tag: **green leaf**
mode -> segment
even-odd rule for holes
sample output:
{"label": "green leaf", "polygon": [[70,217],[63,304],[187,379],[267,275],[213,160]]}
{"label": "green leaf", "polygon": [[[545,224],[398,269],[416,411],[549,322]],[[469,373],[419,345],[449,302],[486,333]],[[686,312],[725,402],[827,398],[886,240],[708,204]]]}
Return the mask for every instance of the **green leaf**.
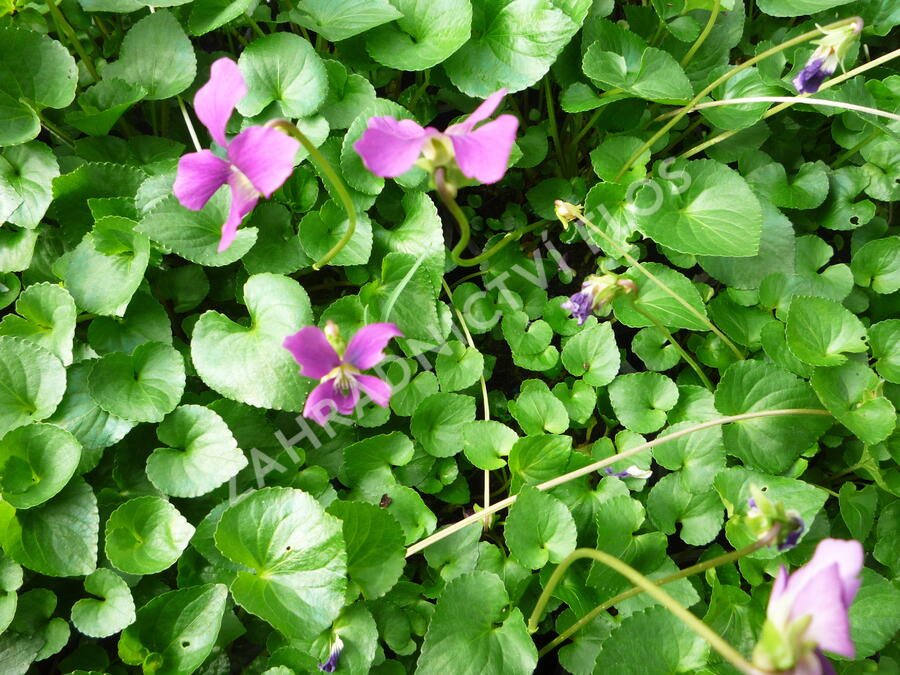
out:
{"label": "green leaf", "polygon": [[426,452],[435,457],[451,457],[459,452],[463,446],[463,427],[475,419],[475,400],[470,396],[448,393],[439,393],[428,397],[418,406],[411,419],[410,430],[413,435],[422,445]]}
{"label": "green leaf", "polygon": [[[620,296],[613,301],[613,308],[616,318],[626,325],[632,327],[644,327],[653,326],[653,322],[636,309],[633,304],[655,317],[660,323],[670,328],[682,328],[699,331],[707,331],[709,327],[694,314],[690,312],[677,300],[639,270],[631,269],[623,276],[636,284],[638,291],[636,295]],[[707,317],[706,308],[695,286],[682,274],[660,263],[645,263],[644,267],[654,276],[695,310],[701,317]]]}
{"label": "green leaf", "polygon": [[802,16],[822,12],[829,9],[847,4],[853,0],[758,0],[759,9],[769,15],[779,17],[791,17]]}
{"label": "green leaf", "polygon": [[72,362],[72,347],[75,330],[76,309],[74,301],[67,291],[60,286],[42,283],[30,286],[23,291],[16,303],[16,311],[20,316],[7,314],[0,323],[0,335],[15,336],[34,343],[50,351],[66,365]]}
{"label": "green leaf", "polygon": [[452,672],[456,675],[524,675],[532,673],[537,663],[537,650],[527,631],[522,613],[518,607],[511,607],[511,601],[501,579],[494,574],[476,571],[458,577],[449,583],[438,601],[418,659],[416,672],[420,675],[440,675]]}
{"label": "green leaf", "polygon": [[97,405],[105,411],[123,419],[140,422],[159,422],[176,407],[182,396],[185,385],[185,369],[182,355],[172,347],[163,343],[149,342],[138,346],[130,356],[120,352],[109,353],[96,362],[89,376],[90,393]]}
{"label": "green leaf", "polygon": [[196,36],[203,35],[224,25],[242,15],[249,7],[253,0],[194,0],[191,4],[191,15],[188,23],[191,34]]}
{"label": "green leaf", "polygon": [[38,140],[27,144],[6,148],[0,154],[0,201],[0,222],[5,221],[24,228],[31,229],[38,226],[52,200],[51,184],[53,179],[60,174],[57,160],[51,149]]}
{"label": "green leaf", "polygon": [[[789,469],[802,452],[811,446],[831,424],[829,416],[800,414],[747,419],[729,424],[723,428],[725,447],[730,454],[739,458],[750,466],[772,473],[781,473]],[[746,360],[730,365],[715,390],[715,407],[722,415],[734,415],[780,409],[821,409],[809,384],[776,365],[754,360]]]}
{"label": "green leaf", "polygon": [[830,186],[828,199],[818,211],[820,226],[834,230],[853,230],[869,222],[875,214],[876,208],[874,203],[866,199],[854,200],[859,196],[869,183],[869,177],[861,167],[853,166],[846,166],[832,171],[829,175]]}
{"label": "green leaf", "polygon": [[873,357],[877,360],[875,364],[876,371],[886,380],[893,383],[900,383],[900,319],[889,319],[875,324],[869,327],[868,333]]}
{"label": "green leaf", "polygon": [[513,478],[511,491],[515,492],[524,484],[536,484],[559,476],[577,467],[576,453],[572,452],[572,438],[567,436],[543,434],[519,438],[514,444],[509,455],[509,467]]}
{"label": "green leaf", "polygon": [[726,166],[712,160],[699,160],[666,166],[666,171],[636,192],[634,206],[640,231],[658,243],[679,252],[695,255],[745,257],[756,255],[759,249],[763,218],[759,201],[739,174]]}
{"label": "green leaf", "polygon": [[795,175],[789,180],[783,165],[777,162],[767,163],[747,173],[746,180],[759,194],[763,195],[777,207],[797,209],[813,209],[822,204],[829,191],[828,168],[822,161],[802,163]]}
{"label": "green leaf", "polygon": [[257,115],[273,102],[277,102],[284,116],[293,118],[310,116],[317,111],[325,99],[328,83],[324,64],[308,40],[287,31],[266,35],[252,42],[241,54],[238,63],[248,89],[247,95],[239,101],[237,108],[240,113],[248,118]]}
{"label": "green leaf", "polygon": [[601,323],[582,330],[567,341],[562,351],[561,358],[563,365],[573,376],[580,377],[591,386],[604,386],[612,381],[620,367],[620,357],[611,326],[607,323]]}
{"label": "green leaf", "polygon": [[850,267],[857,285],[863,287],[871,287],[873,291],[882,294],[891,294],[900,289],[900,237],[894,236],[870,241],[860,247],[852,257]]}
{"label": "green leaf", "polygon": [[622,27],[603,18],[593,24],[598,32],[598,39],[591,44],[583,57],[583,72],[599,87],[606,90],[620,89],[631,95],[649,100],[668,103],[685,103],[693,94],[690,82],[679,64],[668,52],[650,47],[638,36]]}
{"label": "green leaf", "polygon": [[505,458],[510,452],[518,437],[514,431],[500,422],[489,420],[476,420],[466,424],[463,428],[464,452],[467,459],[476,467],[485,470],[495,470],[506,466]]}
{"label": "green leaf", "polygon": [[677,474],[668,474],[653,486],[647,500],[647,514],[656,526],[668,536],[676,533],[676,522],[682,523],[679,532],[680,538],[689,545],[702,546],[710,543],[718,534],[722,527],[723,506],[717,494],[708,490],[696,494],[687,490]]}
{"label": "green leaf", "polygon": [[275,274],[258,274],[250,277],[244,285],[243,296],[251,321],[249,326],[238,324],[218,312],[208,311],[201,316],[195,327],[191,344],[191,357],[201,379],[211,388],[224,396],[253,406],[298,411],[302,409],[313,382],[299,375],[299,368],[291,355],[282,345],[285,337],[312,323],[310,302],[305,290],[293,279]]}
{"label": "green leaf", "polygon": [[883,384],[873,371],[863,363],[849,361],[840,366],[829,368],[816,368],[810,382],[818,397],[835,418],[867,444],[880,443],[894,431],[896,420],[896,412],[891,401],[880,394]]}
{"label": "green leaf", "polygon": [[504,312],[501,327],[504,339],[508,342],[512,351],[519,354],[531,355],[540,354],[549,346],[553,336],[553,330],[547,322],[541,319],[531,322],[526,312],[517,310]]}
{"label": "green leaf", "polygon": [[77,101],[82,110],[70,110],[65,117],[67,123],[87,134],[99,136],[106,135],[126,111],[147,95],[147,90],[141,86],[129,83],[117,78],[108,78],[102,80],[80,94]]}
{"label": "green leaf", "polygon": [[846,481],[841,487],[839,493],[839,502],[841,517],[854,539],[865,541],[874,524],[878,502],[877,488],[873,485],[868,485],[859,491],[854,484]]}
{"label": "green leaf", "polygon": [[118,60],[106,67],[103,75],[107,78],[118,78],[128,83],[146,89],[146,100],[162,100],[175,96],[190,86],[196,76],[197,66],[192,45],[175,17],[166,9],[147,15],[131,27],[122,42]]}
{"label": "green leaf", "polygon": [[347,553],[347,571],[351,581],[359,586],[365,599],[372,600],[382,596],[390,590],[401,577],[405,563],[404,531],[390,514],[378,506],[361,502],[336,501],[328,508],[328,513],[341,519],[343,536]]}
{"label": "green leaf", "polygon": [[848,310],[836,302],[825,298],[809,296],[798,296],[792,300],[786,323],[786,340],[791,352],[798,358],[806,363],[816,366],[835,366],[845,363],[847,359],[843,352],[859,353],[867,351],[866,330],[861,321]]}
{"label": "green leaf", "polygon": [[88,328],[88,342],[97,353],[103,355],[113,352],[122,352],[130,355],[137,346],[150,342],[172,344],[172,329],[166,309],[150,293],[139,290],[132,298],[124,315],[121,319],[110,317],[97,317],[92,320]]}
{"label": "green leaf", "polygon": [[73,58],[62,44],[40,33],[4,27],[0,29],[0,146],[14,145],[28,141],[37,136],[40,130],[40,124],[36,110],[44,107],[63,108],[70,104],[74,98],[77,81],[77,68]]}
{"label": "green leaf", "polygon": [[366,43],[367,50],[373,59],[384,66],[409,71],[425,70],[443,62],[469,39],[472,19],[472,6],[469,0],[390,0],[391,4],[403,15],[394,22],[378,27],[368,33]]}
{"label": "green leaf", "polygon": [[504,537],[511,553],[522,564],[532,569],[540,569],[548,563],[559,563],[575,549],[577,533],[574,520],[565,505],[552,496],[527,485],[518,493],[516,502],[511,506],[504,528]]}
{"label": "green leaf", "polygon": [[245,610],[262,618],[288,637],[310,638],[328,627],[337,616],[344,603],[346,584],[347,556],[339,520],[325,512],[316,500],[301,490],[285,488],[263,488],[236,502],[225,511],[215,533],[215,545],[228,558],[253,570],[239,572],[231,585],[232,596]]}
{"label": "green leaf", "polygon": [[893,609],[900,601],[900,592],[894,584],[870,569],[864,568],[862,572],[862,583],[848,613],[851,626],[851,638],[856,649],[856,659],[867,658],[890,644],[900,626],[900,618]]}
{"label": "green leaf", "polygon": [[28,509],[45,502],[63,489],[77,469],[81,453],[81,447],[76,439],[69,432],[50,424],[35,423],[12,430],[0,440],[0,489],[4,500],[17,509]]}
{"label": "green leaf", "polygon": [[17,511],[8,524],[2,539],[3,548],[8,556],[24,567],[49,576],[60,577],[80,576],[92,573],[96,567],[99,527],[99,517],[96,498],[89,485],[79,478],[74,478],[65,488],[49,501],[32,509]]}
{"label": "green leaf", "polygon": [[676,403],[679,395],[678,388],[672,380],[658,373],[648,372],[619,375],[610,385],[608,389],[611,404],[619,420],[626,428],[638,433],[646,433],[659,430],[666,422],[666,412],[672,409]]}
{"label": "green leaf", "polygon": [[80,632],[91,637],[99,638],[108,637],[122,630],[136,620],[135,607],[128,584],[118,575],[110,569],[98,569],[84,579],[85,591],[96,597],[79,599],[72,607],[71,621]]}
{"label": "green leaf", "polygon": [[485,0],[473,3],[472,38],[444,62],[444,67],[454,85],[467,96],[484,98],[501,87],[506,87],[512,93],[520,91],[532,85],[545,75],[561,51],[580,27],[580,20],[577,22],[549,0]]}
{"label": "green leaf", "polygon": [[[626,617],[604,642],[593,673],[614,672],[618,675],[660,675],[664,673],[697,672],[706,664],[709,645],[664,607],[652,607]],[[656,639],[647,639],[654,635]]]}
{"label": "green leaf", "polygon": [[569,427],[569,418],[565,407],[561,401],[547,390],[546,386],[541,382],[541,386],[527,389],[524,387],[515,401],[508,402],[508,409],[527,435],[536,435],[544,433],[564,433]]}
{"label": "green leaf", "polygon": [[447,343],[437,356],[435,362],[435,369],[442,391],[451,392],[467,388],[478,381],[484,369],[484,358],[478,350],[472,347],[468,347],[457,341],[452,341]]}
{"label": "green leaf", "polygon": [[112,512],[105,525],[105,552],[111,564],[123,572],[140,575],[157,573],[166,569],[176,562],[188,544],[195,531],[194,527],[182,516],[174,506],[164,499],[156,496],[144,496],[129,500]]}
{"label": "green leaf", "polygon": [[135,230],[136,222],[119,216],[105,216],[97,221],[92,232],[85,235],[68,259],[63,276],[65,284],[80,309],[96,314],[122,316],[130,299],[140,285],[149,261],[150,247],[147,238]]}
{"label": "green leaf", "polygon": [[47,350],[28,341],[8,336],[0,336],[0,435],[5,435],[8,431],[27,424],[44,419],[53,413],[63,396],[66,386],[66,372],[61,362]]}
{"label": "green leaf", "polygon": [[[653,457],[661,466],[672,471],[676,471],[685,489],[694,493],[702,493],[708,491],[711,483],[717,472],[725,467],[725,451],[722,428],[717,426],[692,432],[679,438],[671,440],[657,446],[653,450]],[[662,435],[668,435],[693,426],[693,422],[681,422],[666,429]]]}
{"label": "green leaf", "polygon": [[229,264],[241,258],[252,248],[257,239],[258,230],[254,227],[240,227],[234,241],[225,252],[218,253],[217,249],[221,236],[222,225],[226,221],[230,203],[228,188],[218,190],[200,211],[192,211],[182,206],[174,195],[169,195],[157,203],[141,220],[136,230],[166,249],[190,261],[204,266],[217,267]]}
{"label": "green leaf", "polygon": [[[727,80],[712,91],[709,98],[713,100],[726,100],[736,98],[769,97],[780,95],[783,91],[781,87],[767,82],[757,67],[750,67],[735,73]],[[746,128],[758,122],[771,104],[767,102],[760,103],[734,104],[702,109],[701,114],[714,126],[721,129],[733,130]],[[710,73],[710,79],[717,78],[730,70],[730,66],[721,66]],[[823,172],[822,176],[825,180],[827,189],[827,179]],[[777,205],[783,205],[772,199]]]}
{"label": "green leaf", "polygon": [[206,659],[214,647],[220,629],[228,595],[227,588],[221,584],[208,584],[171,591],[156,596],[136,612],[136,621],[123,631],[118,642],[118,654],[124,663],[134,666],[142,665],[145,673],[159,675],[188,675],[196,670]]}
{"label": "green leaf", "polygon": [[423,264],[426,259],[405,253],[389,253],[381,262],[381,278],[367,284],[360,293],[360,298],[364,304],[369,307],[370,317],[378,317],[379,321],[394,322],[407,338],[432,341],[442,334],[435,302],[436,292],[428,271]]}
{"label": "green leaf", "polygon": [[338,61],[329,59],[324,61],[328,76],[328,92],[321,111],[327,120],[331,129],[347,129],[360,112],[374,103],[376,96],[374,88],[370,82],[363,76],[353,73],[349,73],[346,67]]}
{"label": "green leaf", "polygon": [[671,344],[666,336],[655,327],[647,327],[638,331],[633,338],[631,347],[633,352],[641,359],[647,369],[659,372],[669,370],[679,363],[681,357],[675,347]]}
{"label": "green leaf", "polygon": [[[16,615],[10,627],[10,633],[15,636],[24,643],[25,651],[30,652],[29,656],[36,661],[42,661],[58,653],[68,642],[70,635],[68,623],[60,617],[51,618],[57,606],[57,596],[49,589],[39,588],[23,592],[19,599]],[[36,638],[40,647],[37,651],[27,643]],[[3,650],[6,657],[10,656],[8,650]],[[25,669],[19,671],[24,673]]]}
{"label": "green leaf", "polygon": [[406,465],[412,460],[414,453],[413,442],[404,434],[396,430],[388,434],[373,436],[349,445],[343,451],[342,482],[372,500],[378,500],[397,482],[393,472],[393,467]]}
{"label": "green leaf", "polygon": [[[299,237],[301,246],[308,257],[314,260],[319,260],[341,240],[346,233],[349,226],[349,221],[344,208],[330,200],[325,202],[320,210],[307,213],[303,218],[299,226]],[[372,224],[367,215],[358,213],[356,229],[352,238],[347,244],[328,264],[334,266],[363,265],[369,261],[372,248]]]}
{"label": "green leaf", "polygon": [[326,39],[332,42],[343,40],[385,23],[402,17],[402,13],[387,0],[307,0],[298,8],[291,10],[290,17],[296,23],[321,35]]}
{"label": "green leaf", "polygon": [[445,246],[441,219],[431,198],[423,192],[411,191],[404,194],[401,200],[404,216],[403,221],[386,227],[378,223],[373,223],[374,242],[372,252],[375,259],[381,258],[393,252],[407,253],[426,260],[421,265],[430,273],[434,288],[439,288],[445,265]]}
{"label": "green leaf", "polygon": [[156,488],[165,494],[177,497],[196,497],[207,493],[230,479],[248,464],[247,459],[239,448],[229,428],[218,414],[202,406],[187,405],[179,407],[166,417],[157,429],[157,438],[168,447],[155,449],[147,461],[147,475]]}

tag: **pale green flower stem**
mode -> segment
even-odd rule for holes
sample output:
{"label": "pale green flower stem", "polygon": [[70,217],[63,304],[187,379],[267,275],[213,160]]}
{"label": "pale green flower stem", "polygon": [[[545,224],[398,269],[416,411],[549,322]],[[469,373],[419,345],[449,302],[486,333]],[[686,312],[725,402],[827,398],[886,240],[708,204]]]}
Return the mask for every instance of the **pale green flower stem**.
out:
{"label": "pale green flower stem", "polygon": [[648,593],[700,637],[706,641],[726,660],[743,673],[750,675],[758,675],[761,671],[751,664],[733,647],[701,620],[681,605],[670,595],[659,587],[658,582],[649,579],[630,566],[611,555],[595,549],[576,549],[555,570],[541,596],[529,622],[529,632],[535,632],[537,620],[549,599],[548,590],[553,590],[570,564],[576,560],[583,558],[588,558],[607,566],[628,579],[641,591]]}
{"label": "pale green flower stem", "polygon": [[[697,104],[692,111],[715,107],[759,103],[764,102],[814,105],[837,108],[869,114],[894,120],[900,120],[900,115],[874,108],[838,101],[798,96],[762,96],[758,97],[747,97],[733,98],[706,102]],[[657,120],[666,119],[677,114],[677,110],[658,116]]]}
{"label": "pale green flower stem", "polygon": [[[769,532],[753,543],[741,549],[712,558],[661,578],[649,581],[654,585],[661,586],[739,559],[771,544],[776,540],[781,525],[777,523]],[[644,592],[644,588],[637,586],[618,594],[596,607],[569,627],[539,651],[539,657],[546,654],[571,637],[601,613],[627,599]],[[529,632],[533,633],[556,584],[560,581],[565,570],[576,558],[574,553],[562,561],[542,593],[528,623]]]}
{"label": "pale green flower stem", "polygon": [[682,68],[686,67],[703,44],[711,32],[719,14],[720,10],[720,0],[714,0],[713,6],[707,23],[703,30],[691,47],[681,60],[680,64]]}
{"label": "pale green flower stem", "polygon": [[851,17],[831,23],[821,28],[817,28],[771,48],[754,57],[734,67],[705,87],[685,106],[680,109],[674,116],[632,154],[615,177],[613,182],[618,182],[645,151],[652,147],[654,143],[686,115],[707,95],[732,77],[770,56],[813,39],[822,35],[824,31],[837,29],[855,22],[859,21],[859,17]]}
{"label": "pale green flower stem", "polygon": [[[760,418],[791,415],[817,415],[830,416],[828,410],[793,408],[760,411],[718,418],[687,427],[633,447],[617,454],[534,486],[537,490],[546,491],[581,477],[592,474],[605,467],[661,444],[709,428],[740,421]],[[512,495],[431,535],[408,547],[405,556],[409,557],[474,523],[483,521],[486,515],[498,512],[511,506],[517,499],[517,495]]]}
{"label": "pale green flower stem", "polygon": [[577,218],[594,232],[604,239],[623,258],[640,271],[666,293],[672,297],[690,313],[709,328],[740,360],[744,360],[744,355],[723,332],[716,327],[708,318],[691,305],[628,253],[626,249],[587,218],[582,215]]}
{"label": "pale green flower stem", "polygon": [[100,76],[94,65],[92,60],[85,50],[72,27],[65,18],[56,3],[56,0],[46,0],[46,4],[53,19],[57,26],[59,32],[63,33],[72,44],[90,74],[96,83],[100,81]]}

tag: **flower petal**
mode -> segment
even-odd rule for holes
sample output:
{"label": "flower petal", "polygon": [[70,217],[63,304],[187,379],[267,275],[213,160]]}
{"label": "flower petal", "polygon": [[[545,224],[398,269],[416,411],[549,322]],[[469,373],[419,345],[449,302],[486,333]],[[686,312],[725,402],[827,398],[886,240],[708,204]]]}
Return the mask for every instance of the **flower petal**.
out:
{"label": "flower petal", "polygon": [[861,544],[854,540],[841,540],[828,538],[819,542],[812,558],[808,563],[793,573],[789,578],[787,591],[789,595],[796,593],[804,592],[804,587],[823,570],[828,569],[833,563],[838,565],[843,602],[847,607],[851,605],[861,582],[859,575],[862,569],[864,560],[864,552]]}
{"label": "flower petal", "polygon": [[294,158],[300,146],[300,142],[279,130],[270,127],[254,126],[246,129],[233,139],[228,149],[228,156],[232,163],[248,178],[255,188],[267,198],[284,183],[294,170]]}
{"label": "flower petal", "polygon": [[332,379],[321,383],[311,391],[307,399],[303,412],[303,416],[312,419],[323,427],[327,422],[331,412],[335,407],[335,400],[334,383]]}
{"label": "flower petal", "polygon": [[209,81],[197,91],[194,100],[194,106],[197,117],[206,126],[215,142],[225,148],[228,144],[225,134],[225,127],[236,105],[247,94],[247,87],[236,63],[228,58],[222,58],[212,63]]}
{"label": "flower petal", "polygon": [[236,237],[237,230],[243,219],[254,208],[258,201],[260,195],[243,175],[232,171],[228,181],[232,198],[228,217],[221,230],[221,238],[217,249],[220,253],[226,250]]}
{"label": "flower petal", "polygon": [[315,326],[306,326],[296,333],[285,338],[283,345],[293,356],[301,368],[301,374],[306,377],[317,379],[321,379],[340,364],[340,358],[321,329]]}
{"label": "flower petal", "polygon": [[387,407],[392,393],[391,386],[378,377],[366,375],[357,375],[356,379],[363,392],[376,404],[382,407]]}
{"label": "flower petal", "polygon": [[413,120],[398,120],[389,116],[369,118],[367,129],[353,146],[368,170],[381,177],[392,178],[403,174],[413,166],[420,154],[422,145],[429,133]]}
{"label": "flower petal", "polygon": [[216,191],[220,187],[225,184],[230,175],[230,167],[227,161],[218,157],[208,150],[203,150],[199,152],[184,154],[179,160],[176,179],[172,189],[182,206],[194,210],[200,210]]}
{"label": "flower petal", "polygon": [[469,133],[448,135],[453,145],[457,164],[464,175],[485,184],[495,183],[503,177],[506,171],[512,146],[514,142],[518,123],[517,118],[511,115],[503,115],[493,121],[488,123]]}
{"label": "flower petal", "polygon": [[364,326],[356,333],[350,341],[344,355],[344,362],[348,363],[361,370],[367,370],[381,361],[384,357],[383,351],[390,339],[396,337],[403,337],[402,333],[394,323],[375,323]]}
{"label": "flower petal", "polygon": [[855,648],[850,635],[850,627],[848,615],[849,606],[844,603],[839,564],[835,562],[826,568],[818,570],[816,576],[803,586],[794,601],[790,617],[791,622],[806,616],[811,616],[811,623],[804,634],[805,638],[815,641],[820,648],[851,658],[855,657]]}
{"label": "flower petal", "polygon": [[450,134],[465,134],[471,132],[475,125],[480,122],[489,118],[497,108],[508,91],[505,87],[491,94],[462,122],[447,127],[445,133]]}
{"label": "flower petal", "polygon": [[359,402],[360,396],[359,388],[354,380],[351,387],[346,391],[336,387],[333,388],[334,401],[340,414],[348,415],[352,413]]}

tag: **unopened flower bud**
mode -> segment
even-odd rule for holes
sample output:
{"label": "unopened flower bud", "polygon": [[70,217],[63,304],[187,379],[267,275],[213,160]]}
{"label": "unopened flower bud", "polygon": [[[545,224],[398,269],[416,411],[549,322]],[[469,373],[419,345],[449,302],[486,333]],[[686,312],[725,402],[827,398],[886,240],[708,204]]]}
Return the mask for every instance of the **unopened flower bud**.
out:
{"label": "unopened flower bud", "polygon": [[807,61],[804,67],[793,80],[793,84],[799,93],[804,94],[814,93],[818,91],[824,81],[834,73],[861,32],[863,27],[863,20],[857,16],[853,21],[839,28],[828,30],[822,29],[823,37],[816,41],[817,47]]}
{"label": "unopened flower bud", "polygon": [[554,203],[556,216],[562,222],[563,227],[567,229],[570,222],[578,220],[582,217],[583,213],[581,206],[574,205],[566,201],[557,199]]}

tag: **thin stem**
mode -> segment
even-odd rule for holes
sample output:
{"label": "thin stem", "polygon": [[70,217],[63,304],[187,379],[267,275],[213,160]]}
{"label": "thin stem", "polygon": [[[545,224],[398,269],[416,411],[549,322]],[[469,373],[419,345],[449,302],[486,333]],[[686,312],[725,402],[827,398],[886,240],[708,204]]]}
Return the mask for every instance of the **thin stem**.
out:
{"label": "thin stem", "polygon": [[336,191],[348,218],[348,225],[347,230],[341,239],[318,261],[312,265],[313,270],[318,270],[333,259],[346,245],[354,235],[357,223],[356,211],[351,197],[344,183],[324,156],[295,125],[285,120],[280,120],[272,125],[287,132],[298,140],[328,179]]}
{"label": "thin stem", "polygon": [[682,68],[686,67],[693,58],[697,52],[704,43],[711,32],[717,19],[720,9],[720,0],[714,0],[713,6],[707,23],[703,30],[691,47],[681,60],[680,64]]}
{"label": "thin stem", "polygon": [[832,165],[832,170],[839,168],[841,166],[855,154],[879,136],[883,132],[880,128],[876,128],[874,132],[852,147],[846,150],[837,157]]}
{"label": "thin stem", "polygon": [[817,28],[771,48],[734,67],[705,87],[685,106],[633,153],[620,170],[613,181],[618,182],[636,160],[681,119],[686,115],[706,96],[720,85],[739,73],[770,56],[819,36],[825,31],[832,30],[859,21],[858,17],[850,17],[827,25],[823,28]]}
{"label": "thin stem", "polygon": [[[733,647],[701,620],[681,605],[658,585],[630,566],[618,559],[602,551],[581,548],[574,551],[555,570],[548,583],[548,587],[555,586],[570,564],[576,560],[583,558],[589,558],[614,570],[655,599],[699,636],[705,640],[725,659],[740,671],[749,675],[761,672],[750,663]],[[529,623],[529,629],[532,633],[536,628]]]}
{"label": "thin stem", "polygon": [[[824,90],[837,85],[860,74],[900,56],[900,48],[884,55],[830,79],[822,84],[819,89],[820,92]],[[688,158],[719,142],[723,141],[738,133],[741,130],[728,130],[720,133],[693,147],[681,154],[678,158]],[[782,103],[771,108],[763,114],[762,119],[766,119],[790,107],[796,103],[802,102],[802,100],[788,103]],[[799,95],[798,99],[804,99],[808,95]]]}
{"label": "thin stem", "polygon": [[264,33],[258,24],[255,20],[249,13],[245,13],[244,15],[256,33],[258,37],[265,37],[266,34]]}
{"label": "thin stem", "polygon": [[[776,524],[772,529],[755,542],[739,550],[733,551],[699,563],[669,575],[651,581],[656,585],[661,586],[739,559],[769,545],[774,542],[780,530],[780,524]],[[643,589],[639,587],[633,587],[628,590],[618,594],[596,607],[570,626],[539,651],[539,658],[550,652],[561,643],[566,641],[601,613],[627,599],[643,593]],[[548,582],[529,620],[529,626],[536,625],[553,591]]]}
{"label": "thin stem", "polygon": [[[798,96],[793,97],[767,96],[760,97],[740,97],[706,102],[695,105],[691,112],[702,109],[723,106],[765,102],[798,104],[799,103],[845,109],[900,121],[900,115],[882,110],[840,101]],[[678,111],[672,111],[659,116],[658,121],[676,115]]]}
{"label": "thin stem", "polygon": [[[590,132],[602,113],[604,112],[605,106],[602,106],[593,112],[586,124],[582,127],[570,143],[570,147],[575,147],[582,139],[586,134]],[[600,98],[603,98],[615,95],[621,93],[623,90],[619,88],[614,88],[600,94]]]}
{"label": "thin stem", "polygon": [[560,168],[565,174],[565,158],[562,145],[560,139],[558,126],[556,116],[555,107],[550,84],[549,76],[544,78],[544,86],[546,105],[550,127],[550,135],[553,141],[559,163]]}
{"label": "thin stem", "polygon": [[63,143],[71,148],[74,148],[74,142],[69,136],[53,123],[46,119],[42,112],[35,107],[29,106],[37,116],[42,126],[52,135],[59,139]]}
{"label": "thin stem", "polygon": [[55,0],[45,0],[50,12],[58,26],[66,35],[72,44],[88,71],[95,81],[99,81],[100,77],[94,65],[92,60],[85,50],[73,29],[57,6]]}
{"label": "thin stem", "polygon": [[646,267],[630,255],[627,250],[583,215],[578,219],[598,234],[624,258],[669,295],[677,301],[690,313],[703,323],[718,337],[724,342],[741,361],[745,358],[742,353],[722,331],[717,328],[708,318],[666,285],[663,281],[650,272]]}
{"label": "thin stem", "polygon": [[653,314],[643,309],[636,303],[633,295],[629,295],[634,309],[652,322],[655,327],[659,330],[685,361],[694,371],[708,390],[713,391],[714,387],[704,372],[692,357],[684,350],[671,333]]}
{"label": "thin stem", "polygon": [[176,95],[178,105],[192,141],[196,151],[201,152],[201,146],[197,135],[191,120],[181,97]]}
{"label": "thin stem", "polygon": [[[816,415],[831,416],[827,410],[791,408],[761,411],[723,417],[697,424],[668,434],[638,445],[612,456],[534,486],[537,490],[546,491],[583,476],[591,474],[618,461],[628,458],[653,447],[702,430],[726,424],[759,418],[792,415]],[[483,519],[485,511],[465,518],[408,547],[405,556],[409,557],[435,543],[474,523]],[[512,505],[517,500],[517,495],[513,495],[492,505],[486,512],[495,513]]]}
{"label": "thin stem", "polygon": [[451,257],[454,263],[461,267],[469,267],[477,265],[490,258],[511,242],[517,240],[526,233],[544,226],[549,221],[543,220],[508,233],[503,238],[481,254],[470,258],[462,258],[461,254],[470,241],[471,232],[468,220],[445,181],[444,168],[438,168],[435,172],[434,179],[439,197],[458,223],[460,231],[460,239],[451,251]]}

